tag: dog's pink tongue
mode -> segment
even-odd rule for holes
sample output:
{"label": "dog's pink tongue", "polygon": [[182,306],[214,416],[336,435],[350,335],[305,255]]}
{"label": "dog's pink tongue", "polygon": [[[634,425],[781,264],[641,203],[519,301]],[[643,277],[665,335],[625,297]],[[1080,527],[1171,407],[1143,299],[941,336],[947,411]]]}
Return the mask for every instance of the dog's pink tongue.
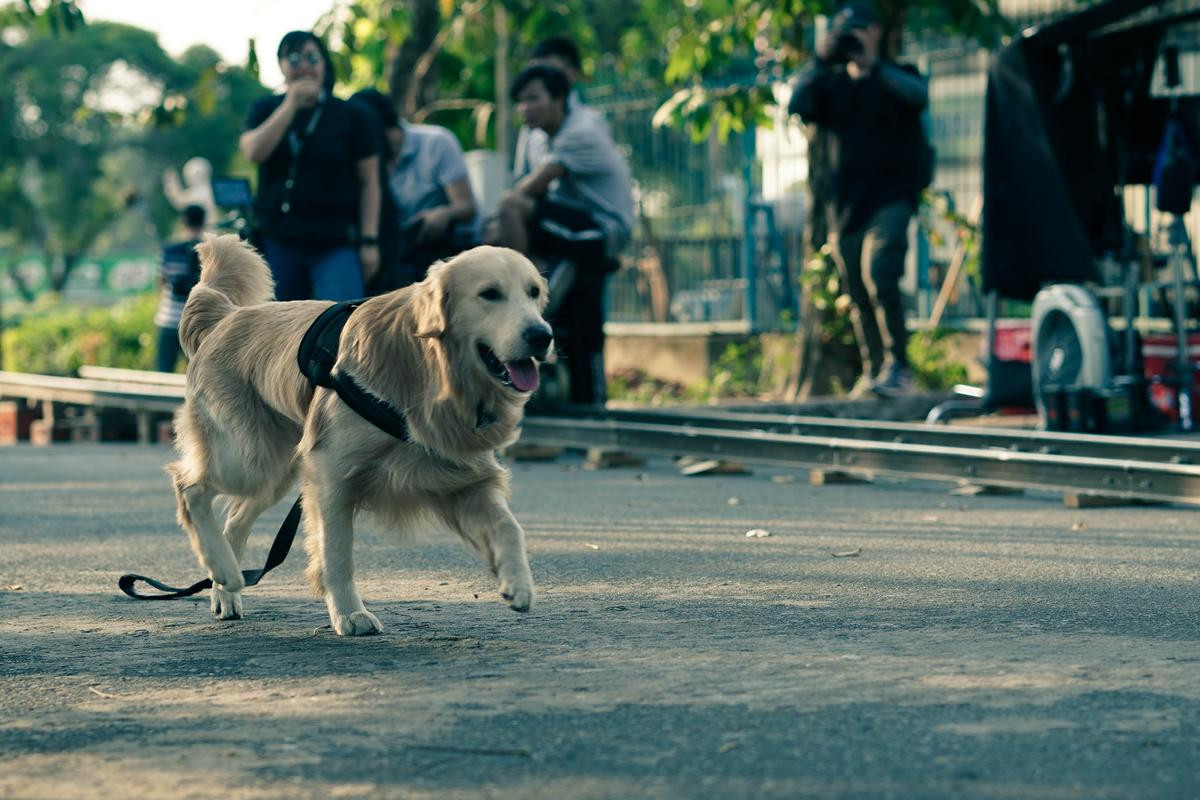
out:
{"label": "dog's pink tongue", "polygon": [[509,377],[514,387],[521,391],[535,391],[539,384],[539,373],[535,362],[531,359],[524,359],[519,361],[505,363]]}

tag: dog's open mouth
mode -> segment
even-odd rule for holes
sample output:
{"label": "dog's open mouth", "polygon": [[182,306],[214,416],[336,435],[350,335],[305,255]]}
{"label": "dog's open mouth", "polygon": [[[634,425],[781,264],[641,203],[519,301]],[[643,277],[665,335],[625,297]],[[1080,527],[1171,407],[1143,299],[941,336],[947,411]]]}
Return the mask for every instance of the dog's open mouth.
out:
{"label": "dog's open mouth", "polygon": [[514,361],[502,362],[491,349],[481,342],[477,347],[483,362],[490,373],[504,385],[512,387],[521,392],[532,392],[538,388],[540,378],[537,363],[533,358],[527,358]]}

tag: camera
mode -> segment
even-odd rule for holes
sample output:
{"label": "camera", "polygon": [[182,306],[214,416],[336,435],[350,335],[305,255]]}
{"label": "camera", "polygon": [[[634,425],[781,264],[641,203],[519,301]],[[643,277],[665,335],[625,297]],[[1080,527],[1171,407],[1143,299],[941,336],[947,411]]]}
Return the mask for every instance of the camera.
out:
{"label": "camera", "polygon": [[863,51],[863,43],[855,34],[851,28],[836,32],[835,44],[832,60],[836,63],[845,63],[851,60]]}
{"label": "camera", "polygon": [[851,0],[834,16],[818,50],[818,56],[823,62],[835,65],[844,64],[861,55],[864,49],[864,44],[858,33],[878,23],[878,19],[871,3],[864,0]]}

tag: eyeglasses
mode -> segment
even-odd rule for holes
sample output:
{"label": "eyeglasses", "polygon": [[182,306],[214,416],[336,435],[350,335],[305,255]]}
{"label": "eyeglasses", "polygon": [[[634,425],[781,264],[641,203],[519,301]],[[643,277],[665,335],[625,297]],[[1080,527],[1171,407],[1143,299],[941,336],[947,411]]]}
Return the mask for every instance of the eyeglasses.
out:
{"label": "eyeglasses", "polygon": [[304,53],[294,52],[287,55],[284,59],[290,66],[294,68],[298,67],[303,63],[313,66],[323,63],[323,59],[319,53],[311,52]]}

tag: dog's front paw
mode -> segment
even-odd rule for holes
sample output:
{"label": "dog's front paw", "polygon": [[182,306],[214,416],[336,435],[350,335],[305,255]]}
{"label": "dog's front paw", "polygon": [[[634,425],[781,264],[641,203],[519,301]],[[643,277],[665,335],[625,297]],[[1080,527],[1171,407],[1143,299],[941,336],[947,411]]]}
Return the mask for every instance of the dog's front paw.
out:
{"label": "dog's front paw", "polygon": [[374,635],[382,632],[382,626],[377,617],[369,611],[364,609],[348,614],[331,614],[331,622],[334,629],[339,635],[348,636]]}
{"label": "dog's front paw", "polygon": [[240,619],[243,613],[241,593],[237,591],[230,591],[223,587],[214,585],[211,591],[211,612],[216,619],[227,620]]}
{"label": "dog's front paw", "polygon": [[519,612],[528,612],[532,606],[534,599],[534,588],[531,580],[519,580],[502,581],[499,590],[501,595],[509,604],[512,609]]}

